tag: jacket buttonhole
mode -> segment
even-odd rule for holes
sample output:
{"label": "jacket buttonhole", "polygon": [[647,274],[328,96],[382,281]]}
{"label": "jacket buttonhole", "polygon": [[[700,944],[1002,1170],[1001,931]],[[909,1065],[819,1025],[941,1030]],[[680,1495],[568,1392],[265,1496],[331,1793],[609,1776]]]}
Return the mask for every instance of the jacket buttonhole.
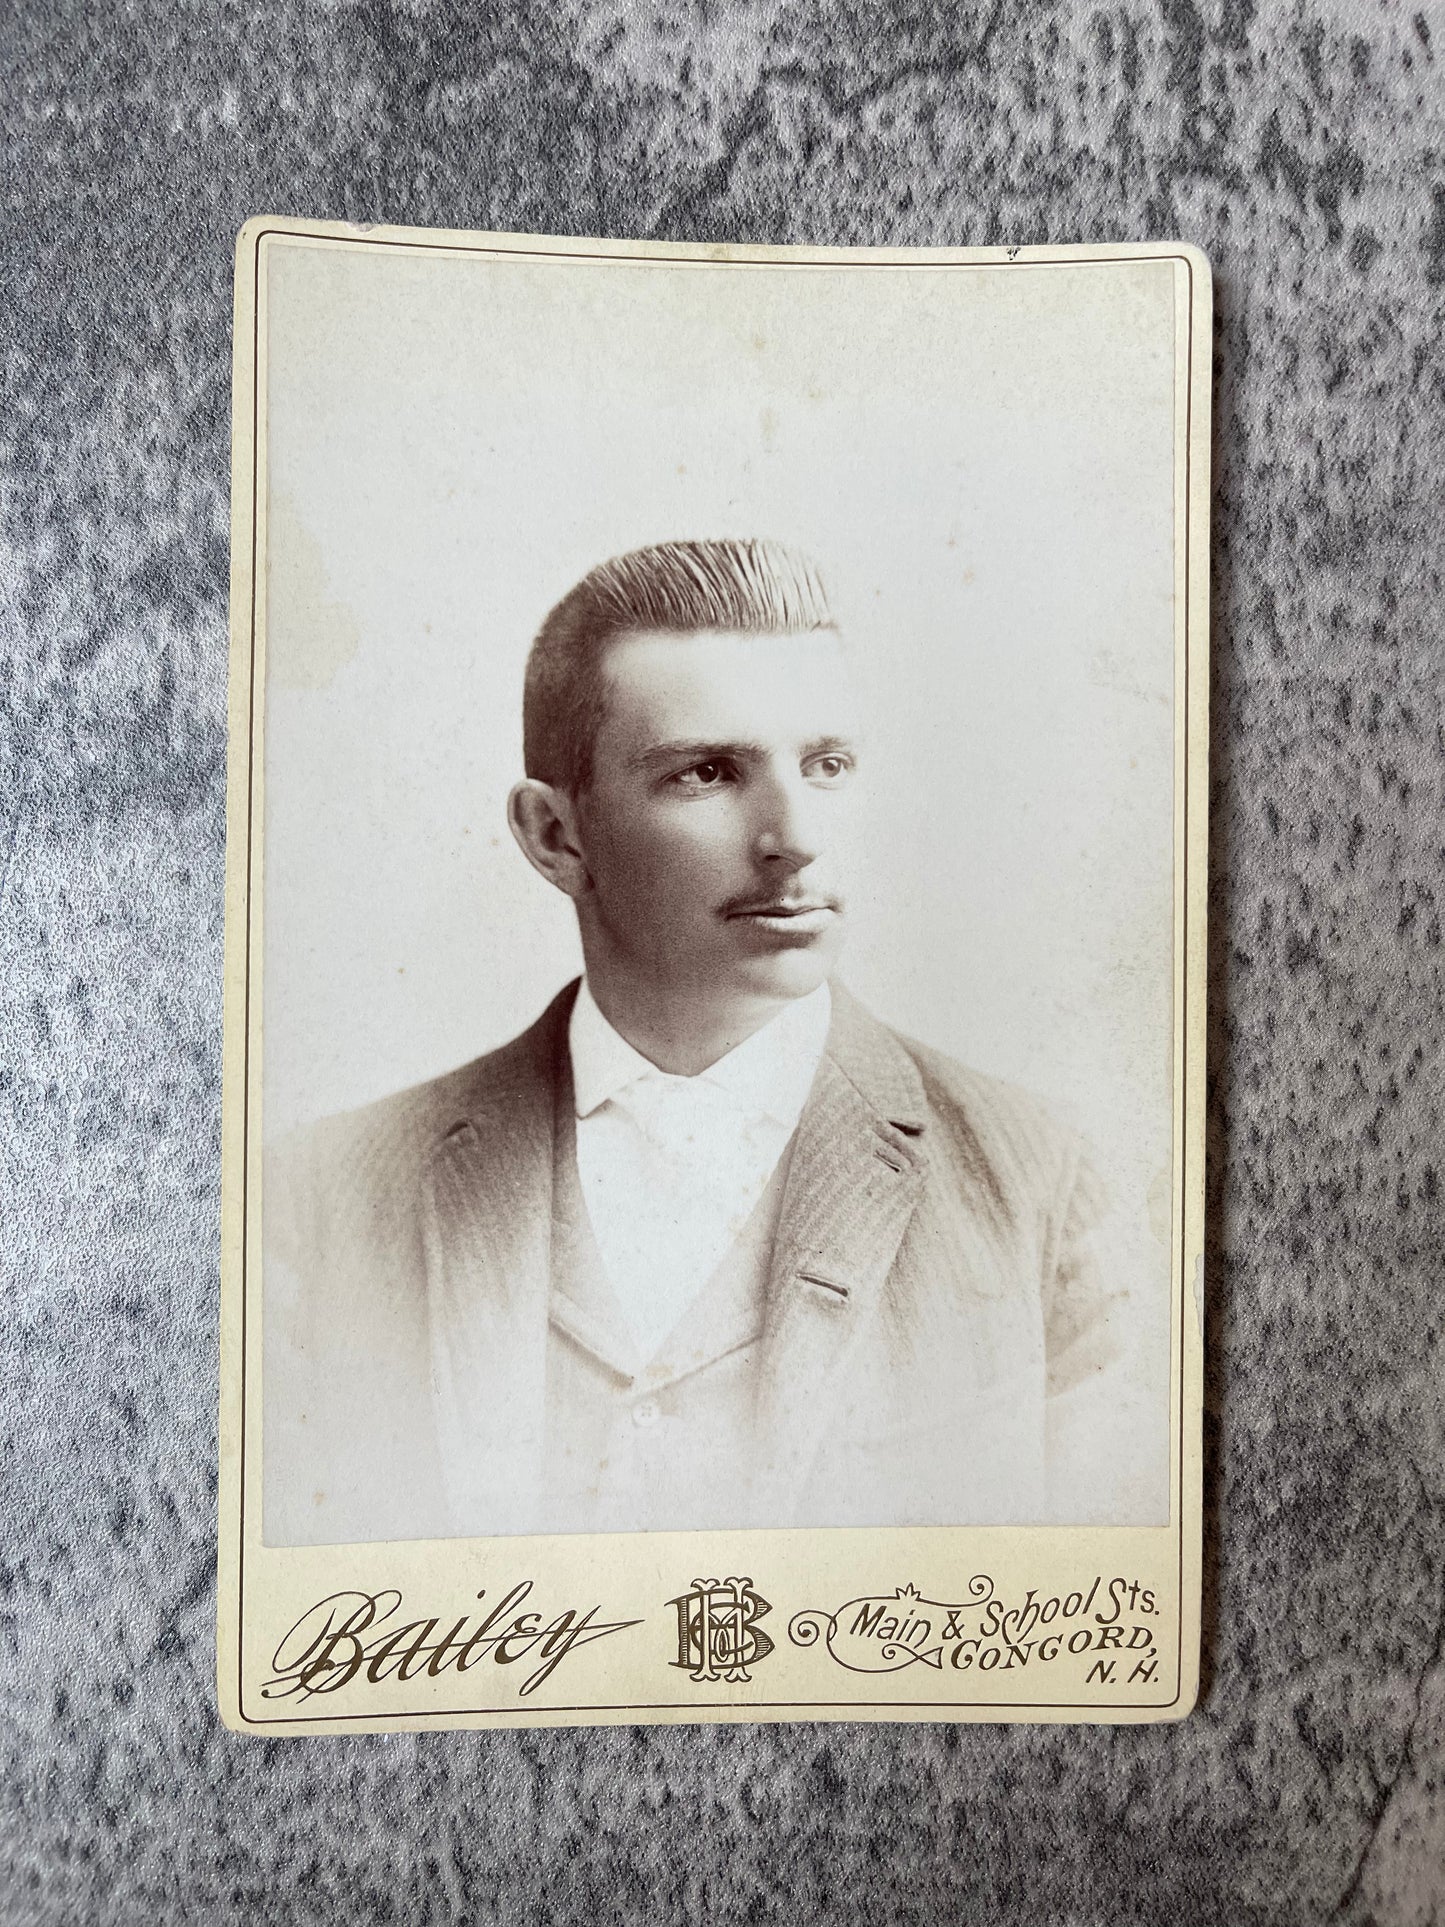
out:
{"label": "jacket buttonhole", "polygon": [[902,1172],[904,1168],[902,1163],[880,1148],[875,1148],[873,1155],[895,1172]]}
{"label": "jacket buttonhole", "polygon": [[814,1286],[827,1294],[830,1302],[840,1304],[847,1300],[850,1294],[849,1287],[818,1275],[801,1271],[798,1275],[801,1282]]}

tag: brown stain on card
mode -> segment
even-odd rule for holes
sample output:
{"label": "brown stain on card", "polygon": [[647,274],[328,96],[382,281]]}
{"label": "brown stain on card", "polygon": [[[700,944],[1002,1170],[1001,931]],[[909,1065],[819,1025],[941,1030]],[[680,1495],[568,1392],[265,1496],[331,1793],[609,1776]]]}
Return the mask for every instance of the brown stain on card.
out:
{"label": "brown stain on card", "polygon": [[357,652],[361,635],[356,615],[348,603],[335,599],[321,546],[283,490],[272,490],[269,507],[267,587],[267,675],[283,688],[315,691],[326,688]]}

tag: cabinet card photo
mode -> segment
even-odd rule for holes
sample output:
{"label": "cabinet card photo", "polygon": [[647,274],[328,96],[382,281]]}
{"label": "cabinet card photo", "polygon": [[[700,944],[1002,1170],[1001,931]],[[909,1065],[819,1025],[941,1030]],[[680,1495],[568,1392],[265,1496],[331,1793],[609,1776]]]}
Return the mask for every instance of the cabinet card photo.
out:
{"label": "cabinet card photo", "polygon": [[1208,263],[1188,246],[860,250],[632,243],[254,220],[237,248],[223,1253],[220,1702],[229,1725],[267,1735],[558,1723],[772,1719],[1157,1720],[1188,1712],[1198,1675],[1210,314]]}

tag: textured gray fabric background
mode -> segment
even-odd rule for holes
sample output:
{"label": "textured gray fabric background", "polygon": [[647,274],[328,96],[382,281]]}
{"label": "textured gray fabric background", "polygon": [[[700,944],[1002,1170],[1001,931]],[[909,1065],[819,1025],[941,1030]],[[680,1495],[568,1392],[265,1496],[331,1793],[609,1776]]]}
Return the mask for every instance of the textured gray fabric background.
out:
{"label": "textured gray fabric background", "polygon": [[[1445,523],[1445,12],[1378,3],[946,6],[882,0],[748,7],[557,0],[551,6],[11,5],[5,8],[0,796],[4,1330],[0,1916],[8,1922],[385,1921],[1428,1922],[1445,1918],[1445,1402],[1442,1361],[1441,539]],[[1184,236],[1213,255],[1218,304],[1212,941],[1207,1690],[1201,1711],[1175,1729],[677,1729],[254,1743],[219,1729],[211,1689],[230,265],[236,227],[256,211],[444,225],[773,241],[970,243]]]}

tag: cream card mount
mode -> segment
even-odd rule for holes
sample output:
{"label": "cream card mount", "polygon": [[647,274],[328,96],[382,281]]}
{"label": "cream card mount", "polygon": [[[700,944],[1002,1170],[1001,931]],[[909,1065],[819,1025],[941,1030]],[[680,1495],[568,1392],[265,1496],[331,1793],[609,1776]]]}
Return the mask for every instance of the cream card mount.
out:
{"label": "cream card mount", "polygon": [[1157,1721],[1183,1717],[1198,1691],[1211,275],[1183,244],[964,250],[704,246],[373,228],[264,218],[241,231],[236,267],[223,1202],[219,1703],[228,1726],[273,1735],[534,1724],[800,1719]]}

